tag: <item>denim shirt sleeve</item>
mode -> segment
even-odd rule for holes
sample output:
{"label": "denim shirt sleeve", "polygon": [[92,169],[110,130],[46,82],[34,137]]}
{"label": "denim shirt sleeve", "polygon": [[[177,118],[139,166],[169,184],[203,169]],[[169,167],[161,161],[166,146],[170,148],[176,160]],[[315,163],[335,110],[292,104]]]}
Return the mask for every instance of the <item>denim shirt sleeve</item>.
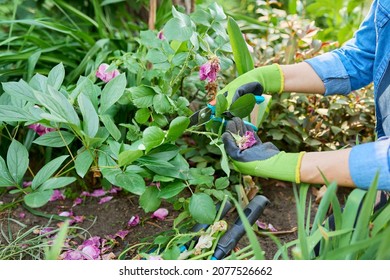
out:
{"label": "denim shirt sleeve", "polygon": [[349,158],[349,167],[351,176],[354,183],[358,188],[368,189],[372,183],[375,177],[377,172],[379,172],[378,190],[383,190],[390,191],[390,137],[386,137],[375,142],[358,145],[352,148]]}
{"label": "denim shirt sleeve", "polygon": [[306,60],[323,81],[326,88],[325,95],[338,94],[349,94],[351,90],[355,90],[365,86],[373,81],[373,72],[376,44],[375,19],[375,11],[378,1],[374,0],[369,12],[356,33],[353,38],[348,41],[340,48],[328,53]]}

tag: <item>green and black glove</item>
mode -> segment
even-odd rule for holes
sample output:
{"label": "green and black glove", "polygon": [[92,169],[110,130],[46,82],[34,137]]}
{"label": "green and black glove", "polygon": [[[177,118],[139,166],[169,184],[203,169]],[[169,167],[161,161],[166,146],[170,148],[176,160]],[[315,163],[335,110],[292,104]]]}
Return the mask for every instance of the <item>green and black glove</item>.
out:
{"label": "green and black glove", "polygon": [[[298,153],[287,153],[279,150],[272,142],[262,143],[257,135],[250,126],[246,126],[241,119],[236,117],[229,121],[228,121],[225,132],[223,133],[222,138],[227,154],[232,158],[235,168],[240,172],[249,175],[275,179],[292,182],[300,183],[300,165],[304,152]],[[247,131],[253,132],[255,141],[254,145],[246,149],[240,149],[237,143],[237,135],[240,137],[247,135]]]}
{"label": "green and black glove", "polygon": [[273,65],[259,67],[245,73],[235,79],[218,92],[217,94],[223,94],[227,93],[226,96],[230,106],[236,99],[245,94],[251,93],[258,96],[264,93],[282,93],[284,85],[284,81],[282,71],[278,64],[271,64]]}

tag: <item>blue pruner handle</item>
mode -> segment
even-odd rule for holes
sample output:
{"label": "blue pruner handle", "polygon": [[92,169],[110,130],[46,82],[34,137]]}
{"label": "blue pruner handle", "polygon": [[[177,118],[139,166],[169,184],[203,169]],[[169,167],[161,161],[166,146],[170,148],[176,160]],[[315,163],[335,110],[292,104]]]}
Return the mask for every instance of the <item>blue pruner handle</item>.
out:
{"label": "blue pruner handle", "polygon": [[261,96],[255,95],[256,104],[259,104],[265,101],[265,97]]}

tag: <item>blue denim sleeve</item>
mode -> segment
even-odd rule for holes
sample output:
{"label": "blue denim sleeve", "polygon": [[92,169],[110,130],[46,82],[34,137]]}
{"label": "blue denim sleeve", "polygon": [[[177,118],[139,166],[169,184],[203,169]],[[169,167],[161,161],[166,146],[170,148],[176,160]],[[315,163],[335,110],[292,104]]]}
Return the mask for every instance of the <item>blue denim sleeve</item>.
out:
{"label": "blue denim sleeve", "polygon": [[306,61],[314,70],[324,83],[325,87],[325,95],[340,94],[348,95],[351,91],[351,85],[349,76],[346,70],[339,57],[334,52],[330,52],[307,60]]}
{"label": "blue denim sleeve", "polygon": [[377,172],[379,172],[378,190],[390,191],[390,138],[386,137],[375,142],[362,144],[356,146],[352,148],[349,159],[349,167],[351,176],[354,183],[358,188],[368,189],[372,183],[375,177]]}
{"label": "blue denim sleeve", "polygon": [[376,0],[373,3],[369,12],[356,33],[353,38],[348,41],[340,48],[328,53],[306,60],[312,67],[322,80],[325,86],[325,95],[338,94],[348,94],[351,90],[355,90],[365,86],[373,81],[373,72],[376,48],[375,15],[375,10],[378,3]]}

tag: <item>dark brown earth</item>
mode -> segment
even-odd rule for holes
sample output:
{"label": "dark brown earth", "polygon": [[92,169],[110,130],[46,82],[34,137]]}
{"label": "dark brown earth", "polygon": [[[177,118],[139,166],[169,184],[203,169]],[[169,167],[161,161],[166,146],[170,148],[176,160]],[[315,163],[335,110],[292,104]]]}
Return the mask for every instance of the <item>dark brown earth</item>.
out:
{"label": "dark brown earth", "polygon": [[[119,193],[110,201],[103,204],[98,204],[99,198],[89,197],[83,204],[73,207],[74,215],[85,216],[84,222],[76,226],[88,230],[80,237],[87,238],[94,236],[104,237],[108,235],[112,235],[121,230],[129,230],[129,234],[122,240],[117,238],[118,243],[111,249],[116,259],[123,250],[129,246],[138,244],[144,241],[145,238],[155,236],[160,233],[171,229],[174,219],[180,213],[172,210],[171,204],[163,203],[162,207],[169,209],[169,216],[163,221],[150,218],[150,213],[146,214],[138,205],[138,197]],[[281,182],[270,180],[263,180],[260,185],[261,187],[260,193],[268,198],[271,202],[260,217],[259,221],[272,224],[278,231],[274,234],[280,241],[283,244],[297,238],[296,225],[296,208],[293,189],[291,185]],[[38,225],[44,227],[50,224],[55,226],[60,222],[57,220],[50,221],[50,218],[34,215],[20,205],[13,209],[3,211],[0,215],[0,223],[2,232],[7,232],[9,224],[13,232],[17,232],[21,230],[21,226],[14,222],[9,222],[9,218],[14,219],[27,226],[26,228]],[[50,202],[42,208],[38,209],[41,213],[49,214],[58,214],[59,212],[68,210],[72,207],[73,200],[61,200],[63,201]],[[273,259],[277,247],[272,239],[263,234],[258,234],[258,239],[264,252],[265,250],[266,259]],[[141,223],[135,227],[127,227],[128,220],[134,215],[139,215],[141,219]],[[127,259],[133,259],[136,255],[136,250],[130,250],[123,256]],[[236,211],[227,215],[226,220],[231,223],[236,219]],[[247,236],[244,236],[237,247],[241,248],[248,244]],[[314,215],[318,205],[312,197],[312,213]],[[6,203],[9,198],[0,196],[0,201]],[[26,217],[19,217],[23,212]],[[3,236],[0,236],[0,240],[4,242]],[[347,191],[340,189],[341,193]]]}

